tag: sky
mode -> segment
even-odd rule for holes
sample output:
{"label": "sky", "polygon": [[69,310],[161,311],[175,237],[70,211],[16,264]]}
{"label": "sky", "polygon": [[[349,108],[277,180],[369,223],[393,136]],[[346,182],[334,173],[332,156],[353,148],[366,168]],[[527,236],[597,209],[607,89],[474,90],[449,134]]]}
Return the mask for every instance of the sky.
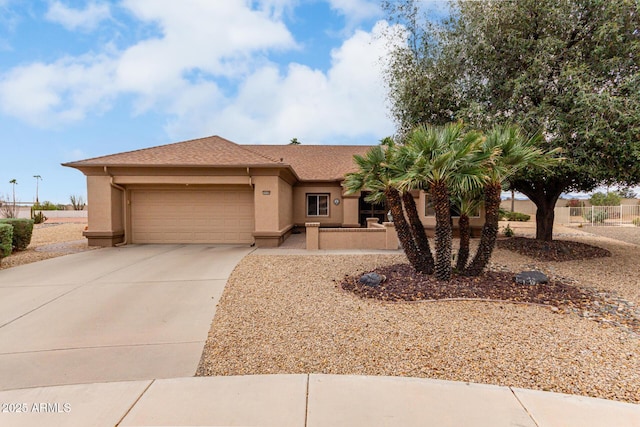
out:
{"label": "sky", "polygon": [[17,201],[34,202],[38,185],[38,200],[68,204],[70,195],[87,197],[85,175],[60,163],[218,134],[239,144],[285,144],[295,137],[304,144],[374,144],[395,131],[388,109],[385,85],[382,76],[383,60],[391,45],[381,36],[389,27],[377,0],[108,0],[0,0],[0,198],[11,198],[14,188]]}

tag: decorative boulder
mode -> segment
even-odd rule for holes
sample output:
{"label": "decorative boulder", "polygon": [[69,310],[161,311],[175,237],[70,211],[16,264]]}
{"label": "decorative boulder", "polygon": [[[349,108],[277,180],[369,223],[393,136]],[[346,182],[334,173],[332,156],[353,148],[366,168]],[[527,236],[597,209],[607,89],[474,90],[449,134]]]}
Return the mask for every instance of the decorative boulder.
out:
{"label": "decorative boulder", "polygon": [[367,273],[361,276],[359,280],[359,282],[366,286],[375,287],[379,286],[386,278],[382,275],[376,274],[378,273]]}
{"label": "decorative boulder", "polygon": [[522,285],[532,285],[543,284],[548,283],[549,279],[544,273],[537,271],[523,271],[525,272],[518,273],[515,277],[515,283]]}

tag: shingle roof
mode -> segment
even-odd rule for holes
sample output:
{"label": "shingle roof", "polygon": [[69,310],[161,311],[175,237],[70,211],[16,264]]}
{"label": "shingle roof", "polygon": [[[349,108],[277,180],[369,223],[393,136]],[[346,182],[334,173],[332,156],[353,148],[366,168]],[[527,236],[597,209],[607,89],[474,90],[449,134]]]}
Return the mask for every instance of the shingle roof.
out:
{"label": "shingle roof", "polygon": [[302,181],[332,181],[344,179],[345,174],[357,170],[353,158],[353,154],[364,155],[372,146],[320,145],[242,145],[253,151],[277,160],[282,159],[283,164],[290,164]]}
{"label": "shingle roof", "polygon": [[333,181],[343,179],[345,174],[356,169],[353,159],[354,154],[364,154],[371,146],[315,145],[239,145],[218,136],[209,137],[99,157],[63,164],[70,167],[107,166],[128,166],[159,167],[166,166],[231,167],[235,166],[248,167],[290,167],[302,181]]}
{"label": "shingle roof", "polygon": [[218,136],[209,137],[120,153],[63,164],[70,167],[85,166],[226,166],[246,166],[279,165],[276,161],[246,149],[239,145]]}

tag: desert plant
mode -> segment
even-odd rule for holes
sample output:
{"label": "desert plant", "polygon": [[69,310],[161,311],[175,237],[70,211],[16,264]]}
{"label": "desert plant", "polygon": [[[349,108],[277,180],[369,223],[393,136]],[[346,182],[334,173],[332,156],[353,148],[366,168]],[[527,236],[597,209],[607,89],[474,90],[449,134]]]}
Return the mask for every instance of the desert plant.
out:
{"label": "desert plant", "polygon": [[9,200],[10,200],[9,196],[4,198],[0,197],[0,218],[15,218],[17,215],[17,210],[14,206]]}
{"label": "desert plant", "polygon": [[10,255],[12,251],[13,225],[0,223],[0,263],[2,258]]}
{"label": "desert plant", "polygon": [[77,211],[81,211],[85,208],[86,204],[83,197],[81,196],[71,195],[70,198],[70,202],[73,208],[73,210]]}
{"label": "desert plant", "polygon": [[608,220],[608,215],[607,211],[600,211],[600,210],[593,212],[592,210],[588,210],[584,213],[583,217],[587,222],[594,223],[603,223],[607,218]]}
{"label": "desert plant", "polygon": [[508,225],[504,228],[504,235],[509,238],[514,236],[514,231],[510,226],[510,224],[506,224]]}
{"label": "desert plant", "polygon": [[34,221],[30,219],[6,218],[8,219],[0,219],[0,224],[8,224],[12,226],[13,230],[12,246],[14,251],[21,251],[26,249],[30,245],[33,229]]}
{"label": "desert plant", "polygon": [[634,225],[640,227],[640,218],[634,218],[632,222]]}
{"label": "desert plant", "polygon": [[32,210],[32,218],[34,222],[34,224],[39,224],[44,223],[47,219],[47,217],[40,211],[34,214]]}

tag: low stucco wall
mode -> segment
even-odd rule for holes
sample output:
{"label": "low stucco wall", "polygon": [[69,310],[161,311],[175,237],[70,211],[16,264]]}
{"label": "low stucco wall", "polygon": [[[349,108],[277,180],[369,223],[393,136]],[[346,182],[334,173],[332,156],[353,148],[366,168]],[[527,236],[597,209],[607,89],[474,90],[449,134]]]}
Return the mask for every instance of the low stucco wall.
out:
{"label": "low stucco wall", "polygon": [[399,248],[396,230],[393,223],[388,223],[373,225],[369,228],[320,228],[320,223],[306,223],[306,246],[307,250],[317,250],[321,249],[325,250],[342,249],[389,249],[394,250]]}

